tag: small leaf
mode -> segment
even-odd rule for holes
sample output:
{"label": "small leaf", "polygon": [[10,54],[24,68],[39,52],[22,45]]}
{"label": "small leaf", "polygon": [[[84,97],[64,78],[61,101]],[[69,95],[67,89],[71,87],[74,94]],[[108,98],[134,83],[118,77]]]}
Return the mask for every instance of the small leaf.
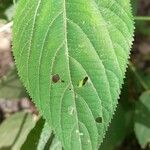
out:
{"label": "small leaf", "polygon": [[56,137],[54,137],[54,134],[53,134],[51,129],[50,128],[47,123],[44,122],[46,121],[41,118],[37,123],[35,127],[32,130],[28,136],[24,144],[22,145],[21,150],[27,150],[30,146],[30,149],[35,150],[49,150],[47,149],[54,150],[62,150],[61,144],[60,143]]}
{"label": "small leaf", "polygon": [[[51,141],[53,140],[53,135],[51,139],[52,131],[47,123],[45,122],[44,126],[41,133],[37,148],[37,150],[45,150],[45,148],[49,139],[51,138],[50,142]],[[50,143],[51,145],[51,142]]]}
{"label": "small leaf", "polygon": [[137,102],[135,114],[135,123],[134,128],[136,136],[142,148],[146,148],[146,147],[150,142],[150,91],[146,91],[148,92],[144,92],[141,96],[139,102]]}
{"label": "small leaf", "polygon": [[0,126],[0,149],[4,149],[19,150],[22,145],[26,139],[27,136],[30,131],[34,126],[35,123],[34,122],[32,119],[32,116],[30,114],[22,113],[17,113],[11,116],[3,122]]}
{"label": "small leaf", "polygon": [[49,150],[63,150],[62,147],[62,146],[59,140],[57,140],[59,139],[55,137],[52,142],[50,147]]}
{"label": "small leaf", "polygon": [[[24,84],[38,108],[52,129],[61,142],[65,150],[97,150],[103,139],[104,135],[111,120],[116,107],[126,69],[133,37],[133,22],[129,0],[66,0],[20,0],[18,6],[14,22],[13,33],[13,50],[19,74]],[[102,123],[96,123],[96,117],[102,117]],[[53,75],[59,75],[55,84],[53,81]],[[87,76],[88,81],[83,79]],[[81,80],[83,84],[79,84]]]}
{"label": "small leaf", "polygon": [[11,21],[13,18],[15,11],[15,6],[14,5],[10,5],[12,6],[8,7],[4,13],[6,16],[8,21]]}
{"label": "small leaf", "polygon": [[35,150],[37,150],[38,142],[40,138],[41,133],[45,122],[43,119],[39,119],[41,120],[38,120],[35,126],[28,135],[25,142],[24,143],[21,148],[21,150],[27,150],[30,146],[30,149]]}
{"label": "small leaf", "polygon": [[40,137],[37,149],[40,150],[49,150],[47,149],[52,150],[62,150],[62,148],[61,144],[57,138],[55,136],[47,123],[45,121],[45,124]]}

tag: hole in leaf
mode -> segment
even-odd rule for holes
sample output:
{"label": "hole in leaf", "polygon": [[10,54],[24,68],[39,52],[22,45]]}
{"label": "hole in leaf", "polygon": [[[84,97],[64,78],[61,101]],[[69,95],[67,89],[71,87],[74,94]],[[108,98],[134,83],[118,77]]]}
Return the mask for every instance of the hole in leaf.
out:
{"label": "hole in leaf", "polygon": [[56,83],[60,80],[60,76],[57,74],[56,74],[52,76],[52,80],[55,84]]}
{"label": "hole in leaf", "polygon": [[88,79],[88,77],[85,77],[84,79],[80,81],[78,86],[81,87],[82,87],[87,83]]}
{"label": "hole in leaf", "polygon": [[94,120],[98,123],[102,123],[102,117],[98,117]]}

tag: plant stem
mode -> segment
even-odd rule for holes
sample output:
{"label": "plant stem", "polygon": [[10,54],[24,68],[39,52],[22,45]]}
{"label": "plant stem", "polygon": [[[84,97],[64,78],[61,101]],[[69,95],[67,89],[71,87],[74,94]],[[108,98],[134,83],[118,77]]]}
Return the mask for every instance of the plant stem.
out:
{"label": "plant stem", "polygon": [[136,15],[135,20],[140,21],[150,21],[150,16],[137,16]]}
{"label": "plant stem", "polygon": [[149,88],[147,84],[145,82],[137,72],[136,68],[134,66],[131,62],[129,62],[129,66],[131,70],[134,74],[142,86],[146,91],[150,89]]}

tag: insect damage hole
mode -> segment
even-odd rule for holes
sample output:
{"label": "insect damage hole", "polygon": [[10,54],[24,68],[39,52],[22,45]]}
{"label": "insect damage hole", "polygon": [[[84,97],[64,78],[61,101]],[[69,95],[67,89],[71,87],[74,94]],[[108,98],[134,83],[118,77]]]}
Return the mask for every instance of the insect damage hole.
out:
{"label": "insect damage hole", "polygon": [[79,82],[78,87],[82,87],[87,83],[88,79],[87,75],[84,79]]}
{"label": "insect damage hole", "polygon": [[102,117],[98,117],[94,120],[98,123],[102,123]]}

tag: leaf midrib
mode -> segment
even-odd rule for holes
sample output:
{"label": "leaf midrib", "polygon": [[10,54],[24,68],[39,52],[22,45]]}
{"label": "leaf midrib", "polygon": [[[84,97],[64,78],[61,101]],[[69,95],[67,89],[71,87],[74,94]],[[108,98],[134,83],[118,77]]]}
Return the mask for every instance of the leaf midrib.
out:
{"label": "leaf midrib", "polygon": [[[68,40],[67,35],[67,21],[66,6],[66,0],[64,0],[64,7],[63,5],[64,9],[63,17],[64,21],[64,29],[65,43],[65,47],[67,58],[66,56],[67,59],[68,69],[70,82],[73,93],[74,104],[76,111],[76,119],[78,131],[80,132],[79,127],[79,123],[77,111],[76,107],[75,98],[75,92],[72,81],[71,77],[70,66],[69,55],[68,46],[68,42],[67,38]],[[79,147],[80,145],[80,150],[82,150],[81,144],[82,146],[80,135],[78,134],[79,139],[80,143]]]}

